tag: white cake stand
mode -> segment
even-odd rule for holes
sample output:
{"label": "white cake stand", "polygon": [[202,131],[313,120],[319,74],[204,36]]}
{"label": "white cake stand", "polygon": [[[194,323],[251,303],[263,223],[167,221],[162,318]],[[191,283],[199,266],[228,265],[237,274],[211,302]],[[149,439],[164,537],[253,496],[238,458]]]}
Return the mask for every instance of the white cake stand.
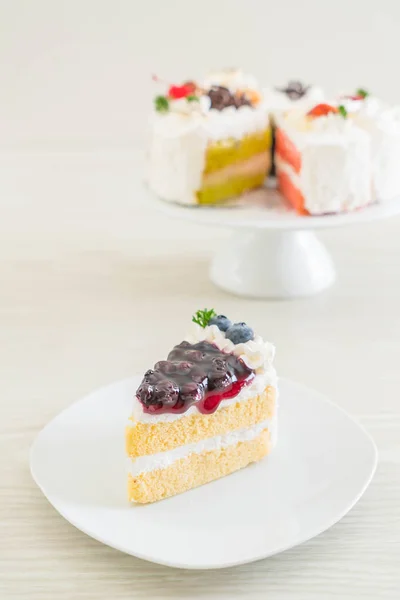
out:
{"label": "white cake stand", "polygon": [[156,200],[157,207],[169,216],[192,221],[207,226],[225,227],[233,229],[233,235],[223,245],[212,261],[210,272],[211,279],[218,287],[237,295],[256,298],[290,298],[313,295],[325,289],[334,283],[336,277],[333,262],[327,250],[317,237],[313,230],[370,222],[400,213],[400,198],[393,201],[375,205],[350,213],[317,217],[300,216],[286,207],[279,193],[274,189],[264,189],[248,194],[241,200],[219,208],[198,206],[188,207]]}

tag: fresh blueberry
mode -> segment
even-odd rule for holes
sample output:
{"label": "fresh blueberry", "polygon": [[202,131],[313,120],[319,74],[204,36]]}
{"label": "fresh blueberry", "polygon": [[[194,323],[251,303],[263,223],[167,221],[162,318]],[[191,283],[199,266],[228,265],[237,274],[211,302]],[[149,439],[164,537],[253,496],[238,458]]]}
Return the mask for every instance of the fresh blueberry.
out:
{"label": "fresh blueberry", "polygon": [[226,332],[226,337],[230,340],[235,344],[244,343],[254,338],[254,332],[245,322],[242,322],[233,324]]}
{"label": "fresh blueberry", "polygon": [[218,315],[211,318],[208,324],[211,325],[216,325],[220,330],[225,332],[230,328],[232,324],[231,322],[226,316],[222,315]]}

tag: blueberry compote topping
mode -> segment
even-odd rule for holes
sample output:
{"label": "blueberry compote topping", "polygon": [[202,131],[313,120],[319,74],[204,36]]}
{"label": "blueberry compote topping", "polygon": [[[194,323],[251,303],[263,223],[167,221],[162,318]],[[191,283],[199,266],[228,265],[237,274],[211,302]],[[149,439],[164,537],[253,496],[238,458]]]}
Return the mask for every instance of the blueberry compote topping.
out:
{"label": "blueberry compote topping", "polygon": [[254,371],[249,368],[235,355],[222,352],[214,345],[206,341],[190,344],[185,341],[173,348],[166,360],[158,362],[153,369],[147,371],[137,391],[137,398],[142,403],[145,412],[154,414],[167,413],[184,413],[194,404],[201,413],[207,414],[212,413],[218,408],[221,401],[236,396],[242,388],[254,379]]}

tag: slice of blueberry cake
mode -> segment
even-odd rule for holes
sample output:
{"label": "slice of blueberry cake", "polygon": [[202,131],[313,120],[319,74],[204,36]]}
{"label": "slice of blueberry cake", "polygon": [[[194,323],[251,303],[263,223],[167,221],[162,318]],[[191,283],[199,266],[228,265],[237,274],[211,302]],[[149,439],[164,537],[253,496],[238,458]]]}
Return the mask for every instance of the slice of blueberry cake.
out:
{"label": "slice of blueberry cake", "polygon": [[206,309],[195,313],[193,331],[179,344],[172,349],[166,360],[159,361],[146,372],[134,398],[133,414],[126,431],[126,447],[129,458],[128,492],[130,501],[144,503],[156,501],[188,490],[233,472],[263,458],[271,449],[276,441],[277,409],[277,378],[273,365],[274,347],[259,336],[245,323],[233,323],[226,317]]}

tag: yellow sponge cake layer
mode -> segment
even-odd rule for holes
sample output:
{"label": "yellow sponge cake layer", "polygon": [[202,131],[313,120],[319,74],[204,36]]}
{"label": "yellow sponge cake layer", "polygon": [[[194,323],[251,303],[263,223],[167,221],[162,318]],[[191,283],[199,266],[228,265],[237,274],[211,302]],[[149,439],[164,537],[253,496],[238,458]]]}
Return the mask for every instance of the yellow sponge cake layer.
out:
{"label": "yellow sponge cake layer", "polygon": [[147,503],[157,501],[175,495],[204,484],[229,474],[263,458],[269,451],[271,447],[271,438],[269,430],[265,429],[255,438],[210,451],[206,451],[198,454],[193,453],[186,457],[177,460],[165,468],[140,473],[133,476],[129,473],[128,480],[128,496],[130,501],[141,503]]}
{"label": "yellow sponge cake layer", "polygon": [[154,423],[137,421],[128,426],[126,430],[126,450],[129,457],[135,457],[164,452],[179,446],[197,442],[203,439],[223,435],[229,432],[248,427],[272,418],[275,414],[276,394],[275,387],[267,386],[265,390],[259,395],[252,397],[245,401],[238,401],[221,408],[214,413],[207,415],[196,412],[173,421],[159,422]]}
{"label": "yellow sponge cake layer", "polygon": [[269,152],[263,152],[253,156],[245,161],[227,166],[219,170],[208,174],[203,177],[202,186],[196,193],[197,200],[199,204],[213,204],[217,202],[228,200],[248,191],[262,186],[269,171],[271,163],[271,156]]}
{"label": "yellow sponge cake layer", "polygon": [[265,152],[271,148],[272,144],[272,136],[271,129],[269,126],[267,129],[251,134],[246,135],[240,140],[232,138],[226,139],[211,143],[207,147],[205,160],[204,175],[214,172],[236,163],[246,161],[254,155]]}
{"label": "yellow sponge cake layer", "polygon": [[197,200],[200,205],[208,205],[232,199],[251,190],[261,187],[263,184],[266,176],[265,172],[248,176],[238,176],[218,184],[204,186],[201,190],[196,193]]}

